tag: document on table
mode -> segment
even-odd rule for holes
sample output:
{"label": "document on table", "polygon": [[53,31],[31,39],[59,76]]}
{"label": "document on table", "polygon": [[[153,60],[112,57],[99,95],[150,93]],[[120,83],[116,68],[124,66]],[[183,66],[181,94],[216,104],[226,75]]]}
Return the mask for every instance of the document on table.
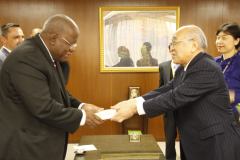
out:
{"label": "document on table", "polygon": [[96,113],[95,113],[97,116],[103,120],[111,119],[114,115],[115,117],[116,111],[115,109],[107,109]]}
{"label": "document on table", "polygon": [[73,146],[74,150],[74,153],[79,154],[83,154],[87,151],[91,151],[96,150],[98,149],[93,145],[92,144],[90,145],[77,145]]}

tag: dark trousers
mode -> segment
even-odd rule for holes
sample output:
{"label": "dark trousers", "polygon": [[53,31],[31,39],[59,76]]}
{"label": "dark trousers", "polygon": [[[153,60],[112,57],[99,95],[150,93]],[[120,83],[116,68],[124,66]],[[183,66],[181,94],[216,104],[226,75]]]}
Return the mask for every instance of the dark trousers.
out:
{"label": "dark trousers", "polygon": [[168,112],[164,114],[164,119],[163,117],[164,123],[164,130],[165,134],[166,144],[165,154],[166,160],[176,160],[176,157],[175,142],[177,134],[177,129],[174,116],[174,112]]}

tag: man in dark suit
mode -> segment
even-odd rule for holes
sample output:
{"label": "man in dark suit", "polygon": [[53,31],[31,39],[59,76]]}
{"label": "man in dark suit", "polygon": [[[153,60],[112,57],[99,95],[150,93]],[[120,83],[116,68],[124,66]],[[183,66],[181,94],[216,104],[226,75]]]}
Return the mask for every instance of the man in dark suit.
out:
{"label": "man in dark suit", "polygon": [[99,107],[90,104],[82,103],[78,100],[68,94],[64,87],[63,76],[58,62],[64,60],[74,52],[79,34],[79,29],[75,22],[70,18],[64,15],[55,15],[46,20],[43,27],[43,31],[32,38],[25,41],[10,54],[3,65],[0,76],[0,128],[1,132],[0,145],[0,160],[43,160],[47,159],[60,160],[65,158],[67,142],[67,133],[76,131],[80,125],[86,124],[90,126],[100,125],[103,122],[95,116],[95,112],[100,111]]}
{"label": "man in dark suit", "polygon": [[176,120],[183,150],[186,160],[240,160],[240,154],[239,150],[240,146],[240,127],[234,119],[233,113],[230,106],[228,90],[225,83],[223,75],[219,67],[212,58],[208,54],[204,53],[207,47],[207,40],[202,30],[199,27],[192,25],[180,27],[173,37],[171,47],[172,45],[171,53],[173,62],[181,65],[177,70],[173,81],[162,87],[152,91],[146,94],[142,97],[121,102],[112,107],[113,108],[117,109],[118,113],[111,119],[115,121],[121,122],[137,113],[140,115],[145,115],[149,117],[153,117],[168,111],[176,111]]}
{"label": "man in dark suit", "polygon": [[[177,133],[176,123],[175,121],[174,112],[172,111],[168,111],[170,112],[166,112],[163,117],[164,124],[165,142],[166,140],[165,154],[166,160],[176,160],[175,139],[176,141]],[[159,81],[160,87],[165,85],[172,79],[175,74],[175,72],[179,65],[172,63],[172,60],[161,63],[159,66],[160,78],[160,83]],[[170,47],[169,45],[169,51],[170,49],[171,45]]]}

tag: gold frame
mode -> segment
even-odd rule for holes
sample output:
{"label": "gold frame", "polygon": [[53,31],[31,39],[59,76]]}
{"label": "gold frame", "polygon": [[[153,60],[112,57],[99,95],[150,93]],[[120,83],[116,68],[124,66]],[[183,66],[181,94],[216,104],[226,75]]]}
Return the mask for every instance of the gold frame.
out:
{"label": "gold frame", "polygon": [[[133,87],[134,86],[131,87],[130,85],[129,90],[129,99],[135,98],[140,96],[140,87],[135,86]],[[132,95],[133,91],[133,90],[137,91],[133,93],[136,95]]]}
{"label": "gold frame", "polygon": [[[104,20],[104,16],[112,12],[112,13],[124,11],[128,12],[126,14],[131,14],[131,12],[144,13],[148,13],[149,15],[157,11],[161,11],[161,13],[165,13],[165,15],[167,10],[170,16],[172,16],[173,12],[175,17],[174,17],[176,21],[175,24],[176,24],[175,28],[177,29],[179,27],[180,7],[173,6],[171,7],[128,7],[119,7],[115,6],[113,7],[107,6],[109,7],[100,7],[99,10],[99,18],[100,24],[99,22],[100,34],[100,72],[158,72],[158,66],[143,67],[135,66],[135,64],[134,63],[134,67],[123,67],[107,66],[105,63],[106,59],[105,61],[104,40],[104,28],[105,28],[104,24],[105,24]],[[170,39],[170,35],[167,35],[168,39]],[[164,59],[163,61],[170,60],[168,59]],[[158,65],[162,61],[158,61]],[[126,13],[124,12],[122,13],[124,14]],[[166,48],[168,47],[166,44]],[[109,54],[111,56],[110,51]],[[135,61],[138,59],[134,59]]]}

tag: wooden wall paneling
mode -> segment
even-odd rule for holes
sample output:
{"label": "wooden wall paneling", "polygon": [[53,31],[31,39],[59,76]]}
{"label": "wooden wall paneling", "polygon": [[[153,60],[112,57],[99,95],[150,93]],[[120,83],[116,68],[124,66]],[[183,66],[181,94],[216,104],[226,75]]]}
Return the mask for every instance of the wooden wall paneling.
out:
{"label": "wooden wall paneling", "polygon": [[[221,15],[222,17],[221,9],[222,11],[223,5],[223,1],[221,0],[213,0],[207,3],[203,3],[202,1],[198,0],[198,6],[196,12],[197,22],[196,20],[196,25],[200,26],[203,30],[207,37],[208,43],[208,47],[207,52],[213,56],[217,56],[218,55],[215,44],[216,36],[215,34],[218,27],[222,22]],[[212,11],[213,9],[214,7],[214,12]],[[202,14],[205,13],[207,14]]]}
{"label": "wooden wall paneling", "polygon": [[[112,98],[111,83],[112,75],[107,73],[100,73],[99,65],[100,63],[99,43],[98,12],[98,8],[94,2],[86,2],[86,1],[81,4],[81,10],[75,8],[75,10],[82,12],[82,16],[83,17],[79,18],[80,24],[79,23],[80,29],[80,37],[79,41],[80,45],[79,48],[81,48],[79,52],[76,56],[71,58],[71,60],[78,64],[75,68],[78,68],[71,73],[72,79],[77,79],[79,86],[77,94],[82,101],[85,102],[92,103],[105,108],[109,108],[112,101],[111,96]],[[103,124],[95,129],[91,129],[87,127],[82,127],[74,134],[70,137],[70,141],[78,139],[80,135],[93,134],[112,134],[119,132],[120,128],[117,126],[121,126],[119,124],[115,124],[110,121],[108,121]],[[69,89],[77,89],[74,82]],[[79,80],[81,83],[80,85]]]}
{"label": "wooden wall paneling", "polygon": [[[223,0],[216,0],[214,1],[211,2],[213,3],[205,4],[206,8],[207,9],[202,12],[209,13],[206,15],[207,19],[207,20],[203,22],[203,26],[205,34],[207,35],[208,45],[208,53],[215,57],[219,55],[219,53],[217,52],[215,43],[216,39],[216,30],[218,29],[219,25],[223,23],[222,20],[222,14],[223,4]],[[214,7],[214,13],[212,10]],[[200,12],[199,15],[201,14]]]}
{"label": "wooden wall paneling", "polygon": [[233,0],[229,1],[227,0],[223,0],[223,5],[222,16],[223,22],[235,22],[240,23],[240,18],[239,9],[236,9],[239,8],[240,4],[240,1],[238,0]]}

